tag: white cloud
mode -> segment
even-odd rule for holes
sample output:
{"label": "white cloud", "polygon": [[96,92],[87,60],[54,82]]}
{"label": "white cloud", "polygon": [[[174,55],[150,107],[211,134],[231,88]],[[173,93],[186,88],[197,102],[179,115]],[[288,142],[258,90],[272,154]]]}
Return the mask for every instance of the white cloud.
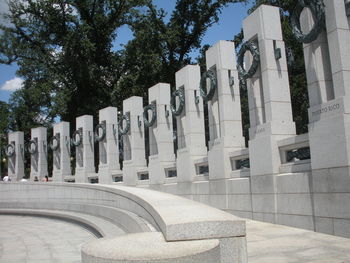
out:
{"label": "white cloud", "polygon": [[23,83],[23,79],[19,78],[20,77],[16,77],[12,79],[7,81],[1,86],[1,90],[10,91],[14,91],[21,88]]}

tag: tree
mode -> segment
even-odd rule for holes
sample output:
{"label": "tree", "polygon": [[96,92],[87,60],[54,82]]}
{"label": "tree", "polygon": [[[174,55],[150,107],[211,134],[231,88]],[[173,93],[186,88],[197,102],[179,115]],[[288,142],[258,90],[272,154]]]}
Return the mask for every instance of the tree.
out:
{"label": "tree", "polygon": [[[146,95],[149,87],[159,82],[169,82],[174,84],[175,72],[185,65],[193,62],[189,55],[192,50],[200,48],[201,40],[207,29],[219,19],[218,15],[224,7],[232,3],[248,1],[246,0],[178,0],[169,22],[165,22],[165,11],[154,6],[150,0],[33,0],[23,1],[9,0],[9,13],[3,16],[8,23],[0,25],[2,32],[0,39],[0,63],[8,63],[17,62],[20,68],[18,75],[24,78],[24,87],[27,91],[17,92],[10,103],[15,111],[20,111],[28,105],[33,105],[32,109],[26,109],[36,114],[16,115],[11,126],[20,129],[26,128],[24,123],[36,122],[34,118],[39,115],[45,117],[47,121],[52,121],[57,116],[74,124],[75,117],[85,114],[97,115],[98,110],[106,106],[121,106],[122,100],[132,95]],[[126,45],[125,50],[113,51],[112,47],[119,27],[127,23],[134,32],[135,38]],[[37,107],[37,91],[43,95],[40,99],[41,107]],[[32,118],[20,121],[19,116]]]}
{"label": "tree", "polygon": [[[8,23],[0,25],[2,32],[0,39],[0,63],[18,62],[20,70],[16,73],[24,79],[23,88],[15,92],[10,100],[11,119],[9,127],[14,130],[25,130],[26,142],[29,138],[30,128],[40,125],[49,126],[57,116],[63,120],[68,121],[74,125],[76,116],[91,114],[97,119],[98,110],[107,106],[121,106],[122,100],[134,95],[147,97],[148,88],[159,82],[166,82],[174,85],[176,72],[184,66],[194,62],[189,52],[200,48],[202,38],[209,27],[218,21],[221,10],[229,4],[248,0],[177,0],[175,9],[171,15],[170,20],[166,22],[165,11],[156,9],[151,0],[36,0],[21,1],[9,0],[9,13],[3,16]],[[113,42],[117,37],[117,29],[124,24],[128,24],[134,33],[134,38],[126,45],[124,50],[116,51],[112,50]]]}
{"label": "tree", "polygon": [[[125,46],[125,67],[127,71],[121,79],[118,88],[122,91],[130,91],[125,93],[120,92],[124,99],[134,94],[143,97],[146,105],[148,88],[160,82],[169,83],[174,90],[175,86],[175,73],[183,67],[189,64],[199,63],[204,72],[203,63],[205,59],[204,52],[210,47],[207,45],[201,46],[202,39],[207,30],[215,23],[219,22],[219,15],[222,10],[230,4],[241,2],[246,2],[249,0],[177,0],[174,11],[171,14],[168,22],[166,18],[166,12],[162,9],[158,10],[152,3],[148,3],[146,12],[136,16],[131,25],[135,37]],[[209,138],[207,107],[204,105],[206,128],[206,142]],[[200,50],[201,54],[197,59],[193,59],[189,54],[195,50]],[[176,121],[173,121],[174,125],[174,130],[176,130]],[[148,151],[148,145],[146,139],[146,151]]]}
{"label": "tree", "polygon": [[[0,147],[1,155],[0,153],[1,159],[0,157],[0,162],[2,162],[3,154],[3,147],[7,144],[6,135],[8,131],[8,122],[10,114],[9,109],[9,105],[6,103],[2,101],[0,101]],[[2,165],[1,168],[2,169],[3,169]]]}
{"label": "tree", "polygon": [[[114,91],[119,79],[122,74],[123,65],[120,54],[112,50],[112,42],[117,36],[116,31],[120,26],[129,23],[131,15],[148,0],[31,0],[25,1],[9,0],[9,13],[4,14],[5,22],[0,27],[2,32],[0,38],[0,63],[9,64],[16,61],[19,66],[18,75],[24,79],[23,87],[12,95],[9,102],[10,115],[8,128],[12,130],[21,130],[25,132],[25,141],[30,141],[30,128],[37,126],[43,126],[50,127],[56,116],[71,123],[71,127],[73,131],[76,116],[90,113],[96,117],[99,109],[111,105]],[[25,158],[27,169],[30,164],[30,156],[26,153]],[[50,128],[47,133],[53,133]]]}
{"label": "tree", "polygon": [[148,3],[146,12],[136,16],[132,22],[131,27],[134,32],[135,38],[126,45],[125,52],[125,66],[128,70],[125,75],[121,78],[119,89],[122,90],[129,88],[129,93],[123,95],[126,97],[135,94],[142,95],[145,99],[147,96],[147,89],[158,82],[170,83],[173,87],[175,83],[175,73],[185,65],[197,62],[190,55],[191,51],[200,49],[202,38],[209,27],[218,21],[221,10],[228,5],[239,2],[247,2],[247,0],[178,0],[168,22],[165,20],[166,14],[163,9],[157,10],[153,3]]}
{"label": "tree", "polygon": [[[46,115],[51,121],[56,114],[63,119],[74,123],[75,117],[85,114],[91,114],[96,116],[99,109],[111,105],[113,92],[122,73],[122,63],[119,53],[112,51],[112,43],[116,36],[116,29],[130,21],[132,14],[147,0],[33,0],[23,1],[9,0],[9,13],[4,15],[5,20],[9,23],[0,25],[0,29],[4,32],[0,35],[0,63],[8,63],[17,62],[20,69],[17,74],[25,79],[23,90],[18,92],[11,102],[14,107],[20,108],[26,105],[44,103],[43,99],[38,100],[37,92],[41,93],[45,100],[44,104],[40,105],[41,115]],[[14,126],[23,129],[22,123],[18,119]],[[36,116],[31,116],[33,122]]]}
{"label": "tree", "polygon": [[8,132],[8,128],[9,110],[9,106],[6,102],[0,101],[0,134],[5,134]]}
{"label": "tree", "polygon": [[0,179],[1,181],[1,176],[4,175],[4,170],[5,172],[6,168],[5,166],[7,164],[2,162],[2,161],[4,157],[3,156],[4,151],[3,150],[5,145],[7,145],[6,134],[8,131],[8,125],[9,111],[9,107],[7,103],[0,101],[0,158],[0,162],[1,167],[0,172]]}
{"label": "tree", "polygon": [[[303,52],[303,47],[294,37],[290,24],[290,15],[294,9],[295,5],[295,0],[254,0],[252,8],[247,12],[251,13],[262,4],[266,4],[279,7],[281,12],[283,38],[286,45],[287,51],[288,69],[292,104],[293,118],[296,124],[297,132],[298,134],[307,132],[308,118],[307,112],[309,107],[307,86]],[[248,137],[249,119],[249,114],[247,96],[247,91],[241,88],[242,100],[242,117],[245,137]],[[243,39],[243,30],[233,38],[236,44],[236,48],[239,49]]]}

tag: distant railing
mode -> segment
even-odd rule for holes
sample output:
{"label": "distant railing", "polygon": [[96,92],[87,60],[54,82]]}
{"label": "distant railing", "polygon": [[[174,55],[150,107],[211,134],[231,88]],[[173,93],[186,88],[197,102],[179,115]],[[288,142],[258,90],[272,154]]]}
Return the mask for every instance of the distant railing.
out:
{"label": "distant railing", "polygon": [[231,166],[231,177],[245,177],[250,176],[250,168],[249,149],[247,148],[239,150],[232,152],[230,152],[229,155]]}
{"label": "distant railing", "polygon": [[308,134],[303,134],[292,137],[278,141],[278,145],[280,154],[281,162],[280,173],[308,171],[311,170],[311,156],[310,151]]}
{"label": "distant railing", "polygon": [[208,159],[207,157],[203,157],[203,158],[198,159],[194,161],[194,162],[196,169],[196,173],[197,177],[194,179],[198,180],[205,179],[206,181],[209,175],[209,168]]}

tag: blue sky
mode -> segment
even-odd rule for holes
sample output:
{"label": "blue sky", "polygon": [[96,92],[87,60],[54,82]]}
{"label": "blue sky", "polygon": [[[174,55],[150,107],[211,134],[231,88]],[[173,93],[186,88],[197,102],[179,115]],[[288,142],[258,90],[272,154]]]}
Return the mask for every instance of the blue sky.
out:
{"label": "blue sky", "polygon": [[[212,45],[221,40],[231,40],[235,34],[239,32],[242,26],[242,21],[247,15],[248,5],[238,3],[230,5],[221,12],[219,22],[211,27],[207,32],[202,41],[202,45],[207,44]],[[16,76],[17,64],[9,65],[0,64],[0,100],[7,102],[13,90],[21,85],[21,80]],[[126,27],[122,27],[117,31],[118,35],[118,40],[114,44],[116,49],[118,49],[120,45],[125,43],[132,38],[131,31]],[[175,5],[176,1],[174,0],[155,0],[154,2],[157,6],[166,10],[170,14]],[[0,13],[5,11],[4,2],[6,0],[0,0]],[[197,56],[196,52],[193,52],[193,57]]]}

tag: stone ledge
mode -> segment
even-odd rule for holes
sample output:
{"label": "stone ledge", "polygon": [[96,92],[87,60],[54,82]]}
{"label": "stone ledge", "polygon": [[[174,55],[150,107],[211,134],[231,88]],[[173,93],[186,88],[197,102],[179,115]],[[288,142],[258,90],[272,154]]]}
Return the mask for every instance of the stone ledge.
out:
{"label": "stone ledge", "polygon": [[[37,211],[45,211],[53,213],[72,214],[76,213],[88,217],[94,217],[109,222],[121,229],[126,233],[134,233],[156,231],[152,225],[142,218],[131,212],[116,208],[99,205],[75,203],[59,202],[49,199],[47,199],[45,203],[38,199],[29,199],[29,201],[23,202],[16,201],[14,202],[0,202],[0,206],[1,208],[9,210]],[[102,236],[106,236],[103,233]]]}
{"label": "stone ledge", "polygon": [[[83,262],[162,262],[167,263],[204,262],[228,262],[232,260],[236,262],[246,262],[246,236],[245,221],[221,210],[187,199],[169,194],[141,188],[129,187],[124,186],[58,183],[24,182],[26,183],[0,183],[0,207],[9,208],[43,209],[81,212],[104,218],[118,224],[118,219],[120,224],[131,230],[126,232],[138,233],[135,240],[117,239],[113,243],[112,248],[116,248],[115,242],[122,245],[119,249],[127,249],[129,244],[137,245],[139,234],[143,244],[138,246],[142,250],[145,241],[143,237],[157,233],[151,232],[144,233],[144,227],[148,227],[148,232],[157,229],[160,239],[150,238],[147,245],[151,245],[153,249],[161,249],[165,257],[159,260],[150,258],[150,261],[130,261],[104,260],[111,253],[102,249],[102,255],[100,259],[83,258]],[[188,244],[195,244],[191,253],[185,253]],[[214,244],[209,242],[216,242],[220,244],[210,247],[206,246],[203,250],[203,244]],[[177,249],[175,257],[172,256],[172,249]],[[131,227],[127,221],[134,219]],[[129,213],[135,216],[130,217]]]}
{"label": "stone ledge", "polygon": [[104,237],[113,237],[125,234],[125,232],[119,227],[107,220],[94,216],[81,213],[64,211],[53,210],[33,209],[6,209],[0,208],[0,215],[20,215],[41,217],[50,218],[67,221],[72,223],[77,224],[85,228],[94,234],[97,238]]}
{"label": "stone ledge", "polygon": [[[0,183],[0,187],[3,187],[11,193],[16,190],[16,186],[21,191],[25,191],[26,188],[35,190],[35,194],[39,195],[40,190],[44,191],[50,188],[62,188],[66,187],[78,190],[86,189],[89,190],[110,193],[114,194],[116,199],[120,196],[130,201],[129,207],[129,211],[141,215],[138,210],[133,211],[133,204],[136,204],[146,212],[150,217],[145,219],[153,225],[157,230],[158,226],[167,241],[190,240],[196,239],[223,238],[245,236],[245,221],[239,218],[218,209],[178,196],[142,188],[129,187],[125,186],[97,185],[85,184],[51,183],[24,182],[26,183],[9,183],[11,184]],[[64,192],[57,192],[57,194],[64,194]],[[59,195],[54,198],[59,200]],[[86,192],[86,197],[90,196]],[[13,196],[14,200],[16,200],[16,196]],[[44,195],[40,199],[45,197]],[[82,193],[77,194],[82,195]]]}
{"label": "stone ledge", "polygon": [[220,254],[220,247],[219,240],[215,239],[205,240],[188,241],[166,242],[163,236],[160,232],[151,232],[147,233],[130,234],[111,239],[102,239],[91,242],[82,247],[82,262],[87,263],[137,263],[155,262],[162,263],[210,263],[219,262]]}
{"label": "stone ledge", "polygon": [[123,186],[114,186],[115,190],[121,191],[129,198],[134,200],[147,209],[152,215],[163,233],[166,240],[169,241],[186,240],[231,237],[245,236],[245,221],[237,217],[212,207],[184,198],[164,193],[142,188],[135,188]]}

